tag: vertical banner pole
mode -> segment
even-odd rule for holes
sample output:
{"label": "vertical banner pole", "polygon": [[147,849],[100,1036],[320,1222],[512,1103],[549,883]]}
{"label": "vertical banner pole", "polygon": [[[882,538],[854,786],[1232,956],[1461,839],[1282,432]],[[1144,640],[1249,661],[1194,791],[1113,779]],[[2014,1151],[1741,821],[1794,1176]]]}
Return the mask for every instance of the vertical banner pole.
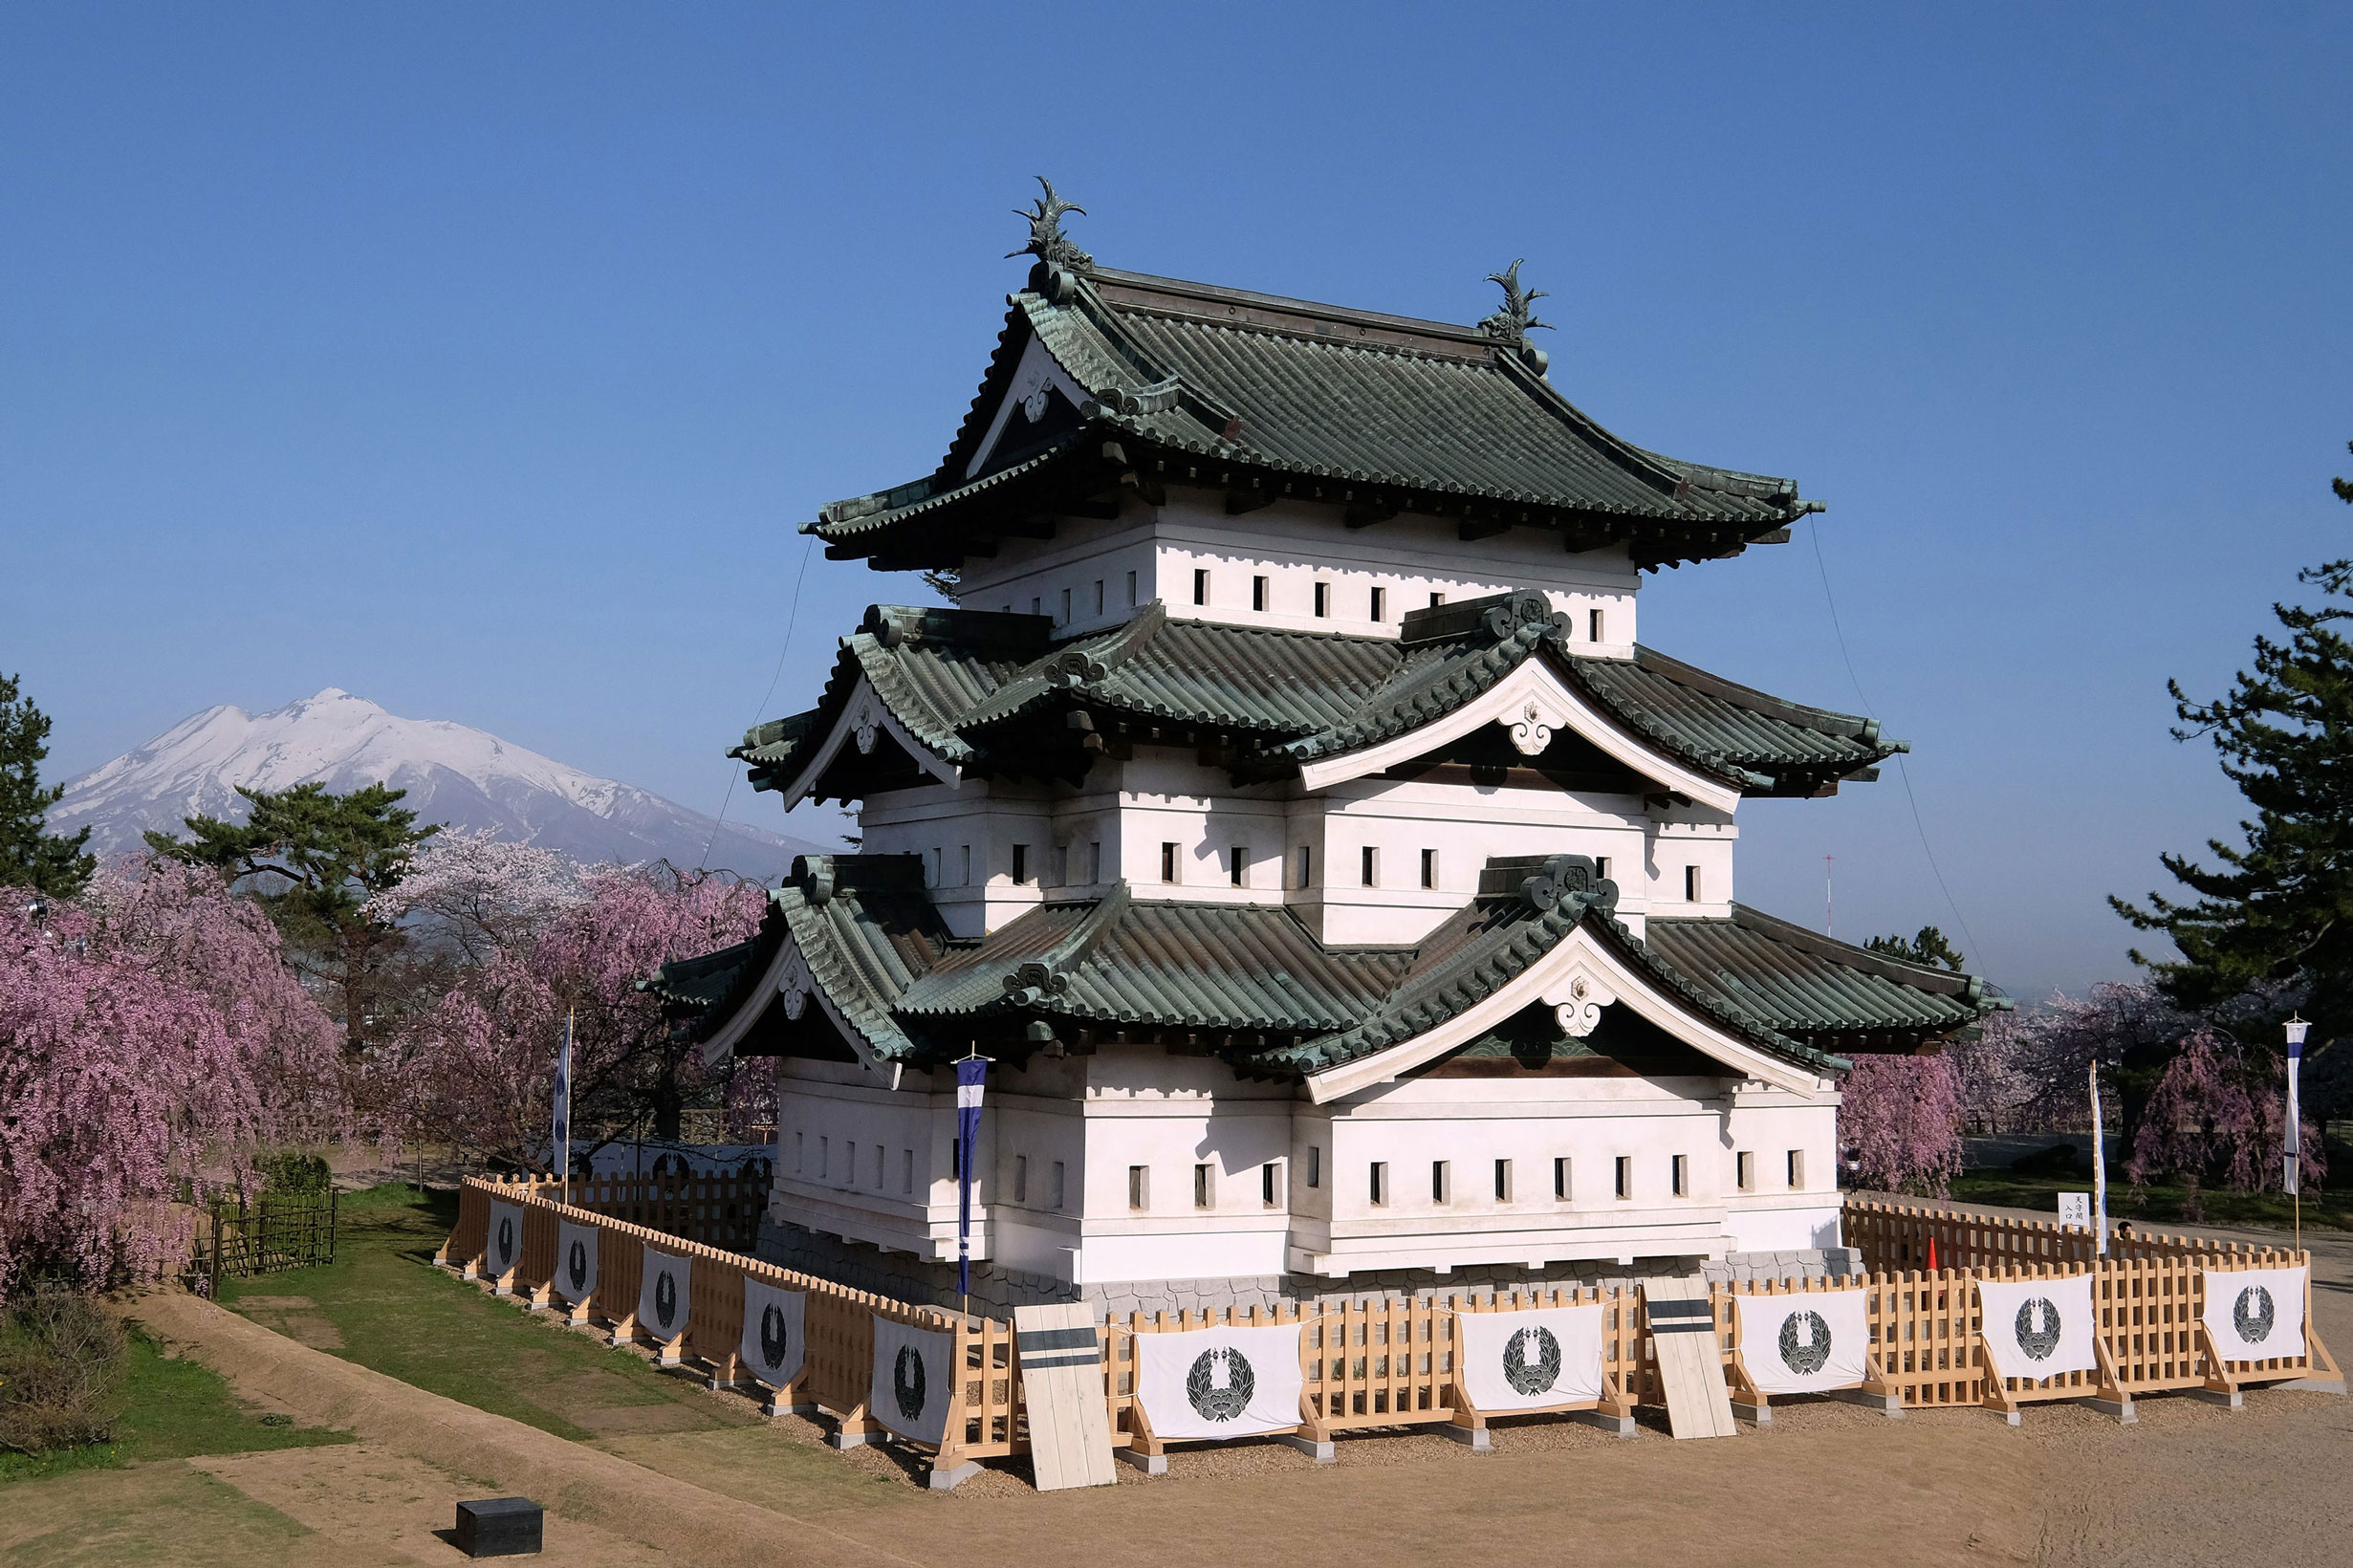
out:
{"label": "vertical banner pole", "polygon": [[2300,1129],[2299,1073],[2302,1051],[2309,1025],[2297,1013],[2284,1025],[2288,1050],[2286,1068],[2286,1123],[2283,1141],[2283,1186],[2294,1204],[2295,1247],[2300,1253]]}
{"label": "vertical banner pole", "polygon": [[569,1009],[559,1048],[554,1100],[553,1152],[561,1180],[561,1203],[569,1207],[569,1122],[574,1047],[575,1013]]}
{"label": "vertical banner pole", "polygon": [[971,1176],[988,1061],[975,1053],[955,1062],[957,1086],[959,1217],[958,1260],[960,1313],[969,1312],[970,1205],[972,1185]]}
{"label": "vertical banner pole", "polygon": [[2108,1251],[2108,1235],[2106,1222],[2106,1174],[2104,1153],[2104,1127],[2096,1059],[2088,1070],[2094,1184],[2094,1224],[2097,1255],[2104,1257]]}

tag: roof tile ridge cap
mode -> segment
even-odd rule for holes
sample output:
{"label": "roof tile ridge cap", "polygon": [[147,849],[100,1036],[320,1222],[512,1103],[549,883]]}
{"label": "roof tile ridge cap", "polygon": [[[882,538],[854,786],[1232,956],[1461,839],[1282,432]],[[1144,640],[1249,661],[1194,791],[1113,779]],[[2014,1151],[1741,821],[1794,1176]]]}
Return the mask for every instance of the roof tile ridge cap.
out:
{"label": "roof tile ridge cap", "polygon": [[1983,977],[1970,971],[1947,969],[1882,953],[1825,935],[1735,901],[1730,904],[1730,923],[1831,962],[1941,995],[1969,1000],[1972,986],[1981,991],[1990,990]]}
{"label": "roof tile ridge cap", "polygon": [[[1538,653],[1546,643],[1555,622],[1527,621],[1497,639],[1482,623],[1454,638],[1402,649],[1398,666],[1367,697],[1377,697],[1409,670],[1419,683],[1393,696],[1377,712],[1369,701],[1344,722],[1288,744],[1294,749],[1318,742],[1347,750],[1408,731],[1480,698]],[[1417,719],[1410,705],[1438,681],[1466,675],[1473,681],[1473,691],[1427,719]],[[1488,646],[1469,655],[1460,665],[1442,677],[1437,670],[1447,655],[1483,638]],[[1488,666],[1487,654],[1510,649],[1506,663],[1499,668]],[[1415,657],[1431,654],[1421,670],[1411,670]],[[1321,750],[1301,751],[1300,755],[1322,755]]]}
{"label": "roof tile ridge cap", "polygon": [[1749,1033],[1753,1039],[1807,1066],[1841,1060],[1785,1034],[1759,1016],[1727,997],[1714,996],[1704,991],[1612,914],[1603,912],[1603,927],[1644,969],[1702,1011]]}
{"label": "roof tile ridge cap", "polygon": [[950,748],[961,750],[962,756],[949,756],[948,761],[964,761],[982,753],[959,733],[955,714],[936,714],[917,720],[916,712],[930,709],[931,704],[907,677],[900,663],[901,649],[886,644],[873,634],[861,631],[852,634],[852,640],[863,639],[880,664],[869,658],[864,647],[857,651],[865,681],[885,708],[919,740],[930,748],[947,752]]}
{"label": "roof tile ridge cap", "polygon": [[1498,356],[1499,369],[1534,395],[1540,406],[1570,426],[1630,475],[1660,487],[1667,512],[1672,510],[1674,483],[1682,477],[1666,467],[1667,461],[1618,436],[1572,403],[1548,378],[1524,364],[1514,356]]}
{"label": "roof tile ridge cap", "polygon": [[1104,674],[1099,678],[1090,678],[1086,684],[1093,686],[1097,679],[1109,680],[1154,642],[1170,623],[1165,601],[1155,598],[1124,624],[1116,628],[1093,658],[1104,667]]}
{"label": "roof tile ridge cap", "polygon": [[1667,751],[1694,760],[1707,772],[1743,788],[1772,788],[1776,779],[1741,765],[1732,754],[1716,747],[1696,744],[1641,708],[1587,678],[1590,670],[1628,664],[1632,661],[1579,654],[1558,647],[1554,653],[1559,668],[1579,688],[1603,707],[1612,717]]}
{"label": "roof tile ridge cap", "polygon": [[1133,900],[1128,881],[1122,877],[1059,943],[1028,963],[1037,964],[1050,975],[1069,974],[1086,960],[1096,943],[1127,909]]}
{"label": "roof tile ridge cap", "polygon": [[[1873,717],[1850,714],[1785,698],[1749,686],[1676,658],[1647,644],[1636,642],[1634,665],[1767,718],[1782,718],[1777,709],[1836,721],[1831,724],[1812,724],[1800,719],[1782,719],[1800,728],[1811,728],[1870,745],[1895,745],[1879,738],[1879,721]],[[1594,660],[1598,664],[1628,662]]]}
{"label": "roof tile ridge cap", "polygon": [[[1375,353],[1449,363],[1493,366],[1497,359],[1491,341],[1464,341],[1454,353],[1422,344],[1391,342],[1362,338],[1348,338],[1274,322],[1222,318],[1202,312],[1140,304],[1131,314],[1183,321],[1219,331],[1294,339],[1321,347]],[[1380,330],[1403,332],[1404,328],[1376,328]]]}
{"label": "roof tile ridge cap", "polygon": [[935,472],[935,477],[951,471],[959,455],[965,455],[968,434],[975,446],[986,429],[982,409],[1001,367],[1008,376],[1019,359],[1013,343],[1017,317],[1033,338],[1037,330],[1027,301],[1038,297],[1026,288],[1007,297],[1008,310],[996,342],[978,386]]}

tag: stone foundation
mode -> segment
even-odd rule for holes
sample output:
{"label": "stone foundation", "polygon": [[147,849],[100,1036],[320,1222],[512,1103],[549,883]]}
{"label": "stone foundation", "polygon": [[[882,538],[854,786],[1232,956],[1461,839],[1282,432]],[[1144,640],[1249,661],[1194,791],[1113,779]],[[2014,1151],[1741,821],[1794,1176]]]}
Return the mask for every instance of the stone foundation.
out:
{"label": "stone foundation", "polygon": [[[1287,1301],[1303,1307],[1363,1303],[1387,1298],[1442,1299],[1449,1296],[1484,1296],[1499,1292],[1576,1286],[1629,1286],[1642,1274],[1700,1273],[1710,1284],[1736,1280],[1818,1278],[1863,1273],[1860,1254],[1851,1248],[1728,1254],[1721,1262],[1682,1256],[1640,1259],[1631,1267],[1608,1263],[1560,1263],[1536,1272],[1514,1266],[1475,1266],[1442,1274],[1421,1270],[1369,1271],[1336,1279],[1305,1274],[1122,1282],[1075,1286],[1066,1281],[975,1261],[970,1270],[970,1309],[987,1316],[1009,1318],[1014,1306],[1081,1301],[1107,1315],[1276,1306]],[[763,1218],[755,1252],[766,1261],[904,1301],[952,1308],[957,1304],[955,1267],[861,1246]]]}

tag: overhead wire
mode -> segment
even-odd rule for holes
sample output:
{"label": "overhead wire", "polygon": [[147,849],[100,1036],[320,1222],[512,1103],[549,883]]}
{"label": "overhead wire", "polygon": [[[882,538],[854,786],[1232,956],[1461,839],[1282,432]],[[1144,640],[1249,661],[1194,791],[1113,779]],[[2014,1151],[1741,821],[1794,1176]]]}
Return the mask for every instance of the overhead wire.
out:
{"label": "overhead wire", "polygon": [[[807,542],[795,578],[782,644],[771,680],[751,722],[755,726],[768,708],[780,679],[789,653],[797,621],[797,608],[803,582],[816,541],[813,535]],[[719,831],[724,824],[736,782],[737,771],[731,769],[721,810],[716,818],[698,869],[706,869]]]}
{"label": "overhead wire", "polygon": [[[1945,878],[1931,845],[1902,752],[1892,755],[1905,792],[1921,846],[1935,880],[1970,948],[1983,960],[1984,953]],[[1877,721],[1877,714],[1864,692],[1845,639],[1827,571],[1820,537],[1819,513],[1810,519],[1809,535],[1837,642],[1856,694],[1866,714]]]}

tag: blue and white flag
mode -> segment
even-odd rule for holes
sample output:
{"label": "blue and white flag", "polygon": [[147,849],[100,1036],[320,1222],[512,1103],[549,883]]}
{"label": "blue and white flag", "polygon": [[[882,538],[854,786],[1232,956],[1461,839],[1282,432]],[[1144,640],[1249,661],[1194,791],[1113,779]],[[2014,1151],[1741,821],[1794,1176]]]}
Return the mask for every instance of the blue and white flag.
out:
{"label": "blue and white flag", "polygon": [[981,1111],[987,1057],[971,1056],[955,1062],[957,1079],[959,1221],[959,1293],[969,1295],[971,1176]]}
{"label": "blue and white flag", "polygon": [[569,1122],[573,1048],[573,1021],[568,1013],[559,1048],[555,1084],[552,1155],[555,1172],[560,1177],[569,1177]]}
{"label": "blue and white flag", "polygon": [[2286,1027],[2287,1048],[2285,1118],[2286,1122],[2283,1144],[2283,1191],[2292,1196],[2300,1194],[2300,1134],[2299,1070],[2307,1026],[2298,1017]]}

